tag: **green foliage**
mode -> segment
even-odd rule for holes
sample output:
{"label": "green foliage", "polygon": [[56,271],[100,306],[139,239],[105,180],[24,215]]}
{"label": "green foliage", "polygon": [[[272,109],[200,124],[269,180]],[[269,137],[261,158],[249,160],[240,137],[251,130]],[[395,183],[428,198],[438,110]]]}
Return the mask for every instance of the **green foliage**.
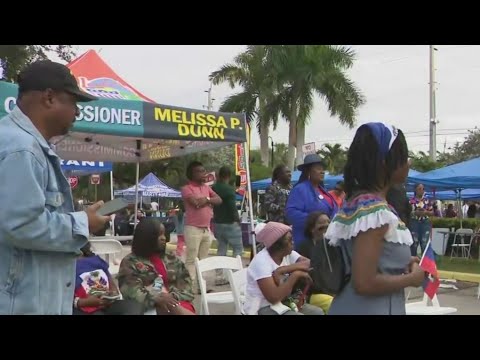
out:
{"label": "green foliage", "polygon": [[[446,228],[450,229],[453,228],[457,229],[461,228],[460,223],[460,218],[447,218],[443,217],[439,218],[435,217],[432,217],[431,220],[433,228]],[[462,227],[475,230],[480,226],[480,219],[464,218],[466,219],[462,219]]]}
{"label": "green foliage", "polygon": [[469,135],[466,137],[464,142],[460,144],[457,143],[453,149],[452,156],[452,160],[456,162],[466,161],[467,160],[478,157],[480,156],[480,129],[475,128],[474,130],[469,130]]}
{"label": "green foliage", "polygon": [[5,72],[4,76],[7,81],[16,81],[16,77],[19,71],[28,64],[37,60],[41,60],[48,59],[50,55],[54,54],[64,61],[69,62],[75,57],[75,50],[73,49],[73,45],[0,45],[0,59],[4,60],[5,68]]}
{"label": "green foliage", "polygon": [[441,156],[444,154],[438,154],[436,163],[432,161],[429,155],[422,151],[420,151],[417,153],[410,152],[411,164],[411,168],[422,173],[437,169],[448,165],[446,160],[446,156]]}
{"label": "green foliage", "polygon": [[346,164],[348,148],[342,148],[341,144],[324,144],[322,148],[316,152],[323,158],[327,165],[327,170],[330,174],[334,175],[343,174],[345,164]]}

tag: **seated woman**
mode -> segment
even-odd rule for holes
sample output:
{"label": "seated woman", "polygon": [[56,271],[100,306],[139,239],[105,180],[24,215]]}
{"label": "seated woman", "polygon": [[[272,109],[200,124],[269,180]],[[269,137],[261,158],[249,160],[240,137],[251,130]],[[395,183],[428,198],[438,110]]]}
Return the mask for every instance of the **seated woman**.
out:
{"label": "seated woman", "polygon": [[256,237],[257,241],[263,243],[265,247],[252,260],[247,271],[247,283],[245,309],[247,314],[270,315],[324,315],[323,311],[319,308],[308,304],[304,304],[304,298],[305,294],[300,286],[300,292],[295,289],[302,283],[311,284],[311,279],[308,273],[310,266],[310,260],[293,251],[293,245],[291,229],[289,226],[275,222],[257,225],[257,230],[260,228]]}
{"label": "seated woman", "polygon": [[[325,213],[319,212],[313,212],[307,217],[305,231],[305,240],[299,247],[298,252],[303,256],[312,260],[315,254],[317,246],[321,246],[325,245],[319,240],[323,240],[330,222],[329,218]],[[313,275],[313,284],[309,292],[309,304],[319,307],[327,314],[334,297],[323,293],[315,286],[315,278]]]}
{"label": "seated woman", "polygon": [[[116,297],[120,298],[119,292],[115,283],[108,269],[109,267],[108,263],[91,251],[90,243],[88,243],[81,249],[82,255],[77,259],[76,268],[76,278],[73,307],[73,315],[143,315],[143,307],[134,301],[128,300],[113,299]],[[106,300],[105,296],[110,298]]]}
{"label": "seated woman", "polygon": [[119,271],[118,278],[121,293],[125,299],[134,300],[143,305],[144,311],[155,309],[158,315],[194,315],[195,310],[192,304],[194,297],[192,289],[192,280],[184,264],[173,254],[166,254],[166,243],[165,228],[161,222],[154,217],[144,219],[137,225],[132,242],[132,252],[122,260]]}
{"label": "seated woman", "polygon": [[299,245],[298,252],[301,255],[311,260],[312,251],[314,247],[317,242],[317,240],[322,239],[327,230],[330,220],[328,216],[324,212],[316,211],[309,214],[306,220],[304,233],[305,241]]}

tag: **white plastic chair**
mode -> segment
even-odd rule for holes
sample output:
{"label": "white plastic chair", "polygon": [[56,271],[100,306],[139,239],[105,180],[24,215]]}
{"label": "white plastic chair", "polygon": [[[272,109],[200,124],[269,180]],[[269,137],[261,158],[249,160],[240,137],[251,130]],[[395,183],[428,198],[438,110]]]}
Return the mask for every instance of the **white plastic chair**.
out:
{"label": "white plastic chair", "polygon": [[419,302],[407,303],[406,306],[406,315],[446,315],[456,313],[458,309],[451,307],[441,307],[439,303],[438,299],[436,295],[434,297],[431,301],[431,305],[429,305],[429,298],[427,294],[424,294],[423,300]]}
{"label": "white plastic chair", "polygon": [[109,270],[112,276],[118,275],[119,267],[120,263],[116,260],[115,255],[122,255],[123,248],[122,244],[118,241],[114,239],[103,239],[91,238],[90,241],[93,252],[98,255],[104,256],[106,261],[109,265]]}
{"label": "white plastic chair", "polygon": [[[473,237],[473,229],[456,229],[454,240],[452,246],[450,259],[457,253],[457,249],[461,249],[461,253],[463,258],[470,258],[470,254]],[[469,241],[466,240],[467,237],[470,237]]]}
{"label": "white plastic chair", "polygon": [[227,275],[232,291],[235,308],[235,315],[245,315],[244,308],[243,308],[245,301],[246,288],[247,282],[247,268],[242,269],[237,271],[227,270]]}
{"label": "white plastic chair", "polygon": [[439,232],[447,232],[451,230],[448,228],[433,228],[432,231],[432,237],[431,244],[433,249],[435,253],[443,256],[445,253],[448,240],[448,235],[446,236],[442,233]]}
{"label": "white plastic chair", "polygon": [[209,315],[209,311],[208,304],[225,304],[234,302],[232,291],[216,292],[207,294],[206,286],[206,282],[203,276],[203,272],[221,269],[240,270],[244,267],[240,255],[235,258],[224,256],[213,256],[200,260],[196,257],[195,261],[195,265],[199,286],[201,293],[201,304],[200,315]]}

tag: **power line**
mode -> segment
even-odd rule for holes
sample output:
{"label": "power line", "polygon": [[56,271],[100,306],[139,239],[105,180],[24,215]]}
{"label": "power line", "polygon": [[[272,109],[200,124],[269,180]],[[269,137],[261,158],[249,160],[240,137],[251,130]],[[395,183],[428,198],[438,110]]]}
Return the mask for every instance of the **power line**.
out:
{"label": "power line", "polygon": [[[436,134],[439,136],[462,135],[468,135],[468,129],[450,129],[452,131],[448,131],[449,129],[441,130],[441,133]],[[315,143],[340,143],[350,141],[352,142],[353,136],[348,138],[336,138],[324,139],[314,140]],[[420,131],[404,132],[408,142],[408,138],[419,137],[427,137],[430,135],[427,133],[422,135],[422,132],[427,132],[430,130],[424,130]]]}

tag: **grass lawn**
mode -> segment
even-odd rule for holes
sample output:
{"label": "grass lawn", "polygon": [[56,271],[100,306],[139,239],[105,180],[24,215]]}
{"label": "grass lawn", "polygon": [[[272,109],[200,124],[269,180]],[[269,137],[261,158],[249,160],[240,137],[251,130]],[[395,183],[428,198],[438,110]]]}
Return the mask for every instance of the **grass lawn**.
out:
{"label": "grass lawn", "polygon": [[[440,270],[456,272],[476,274],[480,274],[480,261],[477,259],[464,259],[454,258],[450,260],[450,256],[438,256],[436,260],[438,269]],[[217,243],[214,239],[211,245],[211,249],[217,249]]]}
{"label": "grass lawn", "polygon": [[450,257],[440,256],[437,259],[437,266],[439,270],[466,273],[480,274],[480,262],[476,259],[464,259],[454,258],[450,260]]}

